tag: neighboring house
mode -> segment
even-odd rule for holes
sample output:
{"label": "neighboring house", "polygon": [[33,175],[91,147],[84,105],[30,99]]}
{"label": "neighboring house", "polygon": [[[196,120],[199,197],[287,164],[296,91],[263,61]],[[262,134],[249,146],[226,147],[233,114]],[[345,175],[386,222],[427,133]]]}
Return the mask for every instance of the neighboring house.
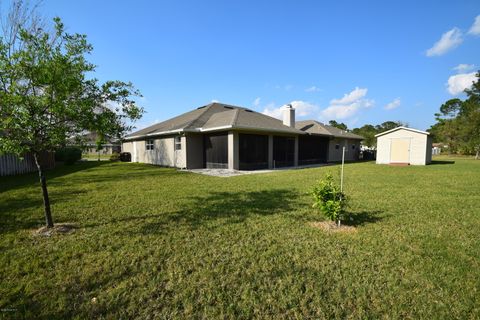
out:
{"label": "neighboring house", "polygon": [[105,143],[101,145],[103,147],[99,150],[97,150],[97,145],[96,143],[98,135],[93,132],[83,135],[82,139],[84,140],[82,148],[84,154],[96,154],[100,153],[101,154],[110,155],[114,153],[119,153],[121,150],[121,143],[119,140],[113,139],[107,137]]}
{"label": "neighboring house", "polygon": [[441,154],[443,150],[448,149],[448,145],[444,143],[433,143],[432,146],[432,155],[437,155]]}
{"label": "neighboring house", "polygon": [[429,133],[427,132],[405,127],[398,127],[393,129],[386,131],[376,135],[377,139],[377,164],[398,164],[425,165],[431,163],[432,157],[432,139]]}
{"label": "neighboring house", "polygon": [[[27,173],[37,171],[37,167],[35,163],[34,159],[32,155],[28,153],[21,159],[14,155],[8,154],[0,155],[0,176],[14,175],[19,174]],[[40,163],[43,169],[50,169],[55,167],[55,158],[53,152],[46,152],[40,154]]]}
{"label": "neighboring house", "polygon": [[223,168],[245,170],[275,168],[328,162],[341,160],[342,147],[346,146],[348,151],[346,154],[347,160],[357,160],[362,137],[313,121],[302,121],[295,124],[295,109],[290,106],[285,110],[283,122],[271,117],[245,108],[218,103],[212,103],[171,119],[127,135],[122,144],[122,151],[131,153],[133,162],[149,163],[158,165],[192,169],[197,168]]}

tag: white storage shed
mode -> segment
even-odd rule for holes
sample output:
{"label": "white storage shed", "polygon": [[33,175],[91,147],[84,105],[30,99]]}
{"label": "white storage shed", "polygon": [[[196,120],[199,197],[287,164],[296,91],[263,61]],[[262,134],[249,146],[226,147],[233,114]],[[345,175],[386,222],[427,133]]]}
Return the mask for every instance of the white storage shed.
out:
{"label": "white storage shed", "polygon": [[432,138],[428,132],[405,127],[399,127],[380,133],[375,136],[377,139],[377,153],[376,164],[398,164],[421,165],[425,165],[431,163],[432,157]]}

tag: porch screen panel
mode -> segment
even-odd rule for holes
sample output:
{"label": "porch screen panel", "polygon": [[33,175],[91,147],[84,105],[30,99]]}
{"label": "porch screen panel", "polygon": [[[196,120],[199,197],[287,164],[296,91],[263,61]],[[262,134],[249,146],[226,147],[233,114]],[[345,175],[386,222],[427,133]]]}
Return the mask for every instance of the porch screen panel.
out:
{"label": "porch screen panel", "polygon": [[209,135],[204,135],[204,157],[205,161],[204,166],[206,168],[228,168],[228,134],[213,134]]}
{"label": "porch screen panel", "polygon": [[273,141],[273,153],[274,167],[277,168],[281,167],[294,166],[295,139],[294,137],[274,136]]}
{"label": "porch screen panel", "polygon": [[299,136],[299,164],[302,165],[315,164],[322,163],[326,163],[327,161],[328,148],[329,138],[325,137],[313,136]]}
{"label": "porch screen panel", "polygon": [[239,134],[239,166],[240,170],[251,170],[264,169],[268,168],[268,136],[264,135],[244,134]]}

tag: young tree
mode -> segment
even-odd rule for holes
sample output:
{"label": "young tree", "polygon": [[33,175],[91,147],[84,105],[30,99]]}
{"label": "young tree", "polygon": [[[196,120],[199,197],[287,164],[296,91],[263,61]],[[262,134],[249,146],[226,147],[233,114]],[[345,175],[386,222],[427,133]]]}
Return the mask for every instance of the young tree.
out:
{"label": "young tree", "polygon": [[43,196],[45,217],[47,227],[53,227],[53,222],[46,180],[39,158],[42,152],[52,152],[57,148],[66,144],[67,140],[82,134],[87,130],[111,136],[119,136],[131,128],[126,122],[139,119],[144,111],[138,107],[132,97],[140,94],[131,84],[118,81],[108,81],[102,84],[96,79],[87,76],[95,71],[95,66],[87,61],[85,56],[92,51],[92,46],[88,43],[85,35],[66,33],[63,25],[59,18],[54,18],[54,32],[48,32],[38,26],[37,20],[30,18],[22,1],[15,1],[0,38],[0,152],[14,154],[20,157],[26,153],[32,153],[37,167]]}

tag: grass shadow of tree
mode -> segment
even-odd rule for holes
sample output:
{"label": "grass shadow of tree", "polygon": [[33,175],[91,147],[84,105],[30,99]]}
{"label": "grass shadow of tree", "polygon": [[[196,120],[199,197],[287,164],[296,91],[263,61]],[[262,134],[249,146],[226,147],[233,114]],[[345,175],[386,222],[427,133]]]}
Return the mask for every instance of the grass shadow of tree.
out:
{"label": "grass shadow of tree", "polygon": [[200,227],[204,227],[209,225],[213,227],[218,226],[218,220],[222,220],[222,224],[231,224],[242,223],[247,219],[254,216],[259,216],[272,215],[287,212],[292,210],[296,200],[296,193],[291,190],[283,189],[277,189],[275,190],[268,190],[245,192],[213,192],[204,197],[192,197],[190,205],[181,210],[157,216],[156,220],[144,224],[140,230],[145,233],[151,233],[162,232],[163,229],[173,225],[180,225],[195,229]]}
{"label": "grass shadow of tree", "polygon": [[[38,195],[34,194],[28,197],[20,198],[9,198],[0,200],[0,217],[3,221],[0,225],[0,234],[8,232],[37,227],[44,222],[43,202],[39,187]],[[72,190],[71,188],[66,190],[55,190],[54,192],[50,192],[51,203],[52,205],[70,200],[71,198],[80,194],[85,194],[86,190]],[[30,208],[38,208],[38,215],[33,215],[27,210]]]}
{"label": "grass shadow of tree", "polygon": [[[90,161],[88,162],[80,162],[73,165],[62,165],[64,164],[57,165],[57,167],[50,170],[45,170],[45,175],[47,179],[47,187],[50,183],[50,180],[77,172],[95,168],[107,164],[111,162],[103,161]],[[40,189],[37,171],[25,174],[1,177],[2,183],[0,186],[0,194],[4,192],[24,187],[28,185],[38,185],[39,193],[41,192]]]}
{"label": "grass shadow of tree", "polygon": [[386,218],[386,216],[382,216],[383,211],[359,211],[357,212],[349,212],[349,215],[350,219],[348,219],[343,223],[346,225],[352,226],[356,227],[361,226],[368,224],[375,223],[381,221]]}

